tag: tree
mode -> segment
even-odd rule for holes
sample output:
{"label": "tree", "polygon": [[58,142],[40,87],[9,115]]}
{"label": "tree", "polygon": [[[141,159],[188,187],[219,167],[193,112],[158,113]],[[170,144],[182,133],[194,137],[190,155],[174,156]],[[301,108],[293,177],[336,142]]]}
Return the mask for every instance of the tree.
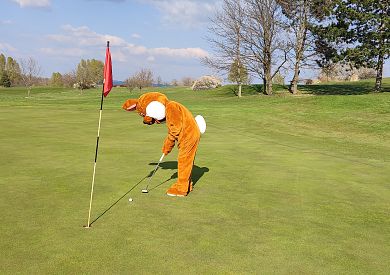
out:
{"label": "tree", "polygon": [[76,73],[73,69],[71,72],[66,73],[62,75],[62,81],[64,86],[67,87],[74,87],[74,83],[75,85],[77,82],[77,78]]}
{"label": "tree", "polygon": [[92,59],[88,61],[87,62],[90,69],[91,79],[95,84],[102,84],[104,76],[103,75],[104,63],[101,61],[94,59]]}
{"label": "tree", "polygon": [[18,62],[11,57],[8,57],[5,69],[6,70],[11,83],[13,85],[17,84],[21,79],[21,70],[19,65]]}
{"label": "tree", "polygon": [[288,27],[293,37],[292,45],[294,57],[294,72],[293,77],[290,83],[289,90],[292,94],[298,94],[298,83],[301,63],[304,57],[303,57],[307,43],[308,21],[308,0],[299,0],[295,1],[283,0],[278,0],[278,2],[281,6],[284,14],[289,20]]}
{"label": "tree", "polygon": [[238,69],[242,68],[241,63],[247,68],[248,72],[258,75],[263,81],[264,93],[270,95],[272,94],[272,79],[286,63],[288,59],[288,53],[291,47],[286,38],[285,29],[285,21],[280,6],[276,0],[242,0],[238,1],[230,0],[224,0],[222,11],[216,14],[212,21],[212,26],[209,31],[217,37],[209,40],[216,52],[216,57],[212,58],[205,58],[204,63],[209,66],[229,73],[232,63],[236,62],[240,65],[237,66]]}
{"label": "tree", "polygon": [[136,87],[137,87],[141,90],[146,87],[148,87],[152,86],[153,82],[153,74],[151,70],[149,69],[141,69],[141,70],[126,80],[126,84],[130,91],[131,91]]}
{"label": "tree", "polygon": [[5,74],[7,75],[3,78],[6,79],[8,80],[6,81],[10,81],[11,85],[14,85],[20,82],[21,76],[21,71],[18,62],[11,57],[6,58],[4,54],[0,54],[0,79],[4,73]]}
{"label": "tree", "polygon": [[360,68],[358,71],[359,80],[360,79],[365,79],[376,78],[376,73],[375,69],[371,68]]}
{"label": "tree", "polygon": [[22,81],[25,86],[28,90],[28,94],[27,97],[30,97],[31,89],[40,73],[41,69],[37,61],[31,57],[27,58],[29,59],[22,59],[21,62],[21,69],[22,73],[21,75]]}
{"label": "tree", "polygon": [[5,70],[6,62],[6,58],[4,54],[0,54],[0,78],[2,77],[3,73]]}
{"label": "tree", "polygon": [[334,0],[333,5],[329,7],[329,15],[312,29],[316,32],[317,39],[323,44],[327,44],[324,48],[328,50],[324,53],[320,51],[323,48],[318,48],[321,55],[328,55],[324,59],[336,62],[340,61],[351,62],[356,67],[367,67],[376,69],[376,78],[374,91],[381,91],[384,61],[390,56],[390,45],[389,41],[390,37],[390,2],[387,0],[379,0],[375,1],[367,0]]}
{"label": "tree", "polygon": [[126,85],[130,92],[136,88],[137,87],[138,87],[137,81],[135,77],[133,76],[134,77],[130,77],[125,81],[126,83]]}
{"label": "tree", "polygon": [[62,87],[63,85],[63,81],[61,73],[57,72],[53,72],[55,73],[52,73],[52,76],[50,80],[50,85],[56,87]]}
{"label": "tree", "polygon": [[[245,58],[242,54],[242,28],[246,16],[244,7],[245,7],[247,0],[223,0],[221,10],[217,11],[211,21],[211,27],[209,27],[209,32],[213,35],[207,39],[216,53],[213,57],[207,57],[202,60],[204,64],[214,69],[219,73],[227,74],[242,75],[240,71],[232,72],[232,66],[233,63],[239,64],[233,68],[239,70],[245,67]],[[233,77],[238,86],[239,86],[238,97],[241,97],[241,86],[242,82],[240,77]]]}
{"label": "tree", "polygon": [[141,90],[143,88],[152,86],[153,80],[153,74],[151,70],[149,69],[141,69],[136,75],[136,77],[139,89]]}
{"label": "tree", "polygon": [[161,86],[163,83],[161,76],[158,76],[156,79],[156,84],[159,86]]}
{"label": "tree", "polygon": [[183,86],[188,86],[186,87],[191,86],[192,86],[194,81],[195,80],[190,77],[183,77],[181,81]]}
{"label": "tree", "polygon": [[89,68],[88,68],[86,60],[82,59],[81,60],[77,67],[76,74],[78,84],[78,88],[82,90],[88,88],[92,81],[90,79],[90,75]]}
{"label": "tree", "polygon": [[272,86],[272,79],[280,70],[284,66],[288,59],[288,54],[290,50],[291,46],[285,39],[286,35],[285,31],[286,27],[284,23],[282,11],[276,0],[246,0],[247,4],[246,13],[246,18],[244,22],[242,39],[243,47],[245,52],[244,56],[249,59],[246,63],[248,64],[248,70],[255,72],[263,79],[263,90],[266,95],[273,95]]}
{"label": "tree", "polygon": [[178,79],[174,79],[171,81],[171,85],[174,86],[178,86],[179,84],[177,80]]}
{"label": "tree", "polygon": [[[231,65],[228,77],[229,82],[238,83],[238,85],[249,82],[248,81],[248,71],[243,63],[240,63],[239,59],[235,59]],[[240,94],[241,93],[240,88],[239,87],[239,92]],[[239,94],[239,98],[241,95]]]}
{"label": "tree", "polygon": [[9,87],[11,86],[11,82],[9,77],[7,71],[3,71],[0,77],[0,85],[5,87]]}
{"label": "tree", "polygon": [[90,60],[88,59],[86,60],[82,59],[78,65],[77,67],[76,74],[78,85],[81,90],[90,88],[91,87],[99,83],[103,83],[103,71],[104,65],[102,61],[99,61],[94,59]]}
{"label": "tree", "polygon": [[289,86],[289,91],[293,94],[298,94],[298,88],[299,74],[303,66],[312,67],[315,63],[313,58],[316,54],[314,47],[314,37],[310,31],[313,23],[322,20],[326,14],[327,10],[326,7],[334,0],[298,0],[294,1],[286,0],[278,0],[284,14],[288,20],[288,33],[292,36],[290,42],[292,47],[293,69],[294,71],[292,79]]}
{"label": "tree", "polygon": [[279,72],[273,77],[272,81],[274,85],[275,84],[284,85],[285,81],[285,77]]}

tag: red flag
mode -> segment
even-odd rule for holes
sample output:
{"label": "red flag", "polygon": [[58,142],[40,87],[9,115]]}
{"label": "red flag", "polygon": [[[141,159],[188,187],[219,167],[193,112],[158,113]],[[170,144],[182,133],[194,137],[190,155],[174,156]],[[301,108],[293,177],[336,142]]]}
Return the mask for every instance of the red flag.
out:
{"label": "red flag", "polygon": [[111,55],[110,52],[109,48],[109,44],[107,42],[106,55],[106,56],[104,68],[104,89],[103,93],[105,98],[111,90],[113,86],[112,69]]}

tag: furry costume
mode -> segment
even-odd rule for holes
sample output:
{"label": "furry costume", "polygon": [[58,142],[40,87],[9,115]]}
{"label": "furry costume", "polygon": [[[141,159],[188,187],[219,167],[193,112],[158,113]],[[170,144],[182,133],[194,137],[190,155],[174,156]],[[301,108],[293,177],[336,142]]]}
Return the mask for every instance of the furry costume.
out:
{"label": "furry costume", "polygon": [[[132,111],[136,110],[143,118],[145,124],[151,125],[155,123],[160,123],[165,120],[168,128],[168,135],[165,140],[163,145],[162,152],[166,155],[170,153],[176,142],[179,149],[178,160],[178,177],[177,182],[170,187],[167,191],[167,195],[174,196],[186,196],[192,189],[191,173],[193,166],[195,156],[200,138],[200,131],[197,122],[189,110],[179,103],[170,100],[163,94],[155,92],[151,92],[142,95],[137,99],[129,99],[124,103],[122,108],[128,111]],[[156,115],[147,116],[154,111],[149,109],[152,105],[155,106],[161,105],[163,115],[159,117]]]}

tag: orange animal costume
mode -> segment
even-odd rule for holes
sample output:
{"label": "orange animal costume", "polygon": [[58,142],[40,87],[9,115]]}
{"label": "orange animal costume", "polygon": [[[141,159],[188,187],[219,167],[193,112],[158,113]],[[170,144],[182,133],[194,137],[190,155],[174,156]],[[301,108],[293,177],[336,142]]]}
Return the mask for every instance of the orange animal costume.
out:
{"label": "orange animal costume", "polygon": [[[166,155],[170,153],[176,142],[179,149],[178,160],[178,181],[167,190],[167,195],[174,196],[186,196],[192,189],[191,174],[195,156],[200,139],[200,129],[198,126],[198,116],[196,120],[189,110],[179,103],[169,100],[164,94],[153,92],[144,94],[137,99],[129,99],[124,103],[122,108],[128,111],[136,111],[144,118],[143,122],[149,125],[166,121],[168,129],[168,135],[165,140],[163,145],[162,152]],[[205,129],[205,122],[203,126],[202,133]]]}

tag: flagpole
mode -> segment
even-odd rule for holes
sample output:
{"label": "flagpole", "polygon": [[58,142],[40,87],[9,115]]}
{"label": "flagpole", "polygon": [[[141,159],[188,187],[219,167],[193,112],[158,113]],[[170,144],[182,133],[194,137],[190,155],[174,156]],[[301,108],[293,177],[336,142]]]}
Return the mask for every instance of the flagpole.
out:
{"label": "flagpole", "polygon": [[[103,84],[101,96],[101,101],[99,115],[98,127],[96,143],[95,154],[93,172],[91,187],[90,200],[88,218],[88,222],[85,228],[90,228],[91,226],[90,222],[92,205],[93,196],[95,179],[97,160],[100,135],[101,124],[103,107],[104,97],[104,89],[105,85],[104,84],[104,80]],[[109,41],[107,41],[107,48],[109,48]]]}

